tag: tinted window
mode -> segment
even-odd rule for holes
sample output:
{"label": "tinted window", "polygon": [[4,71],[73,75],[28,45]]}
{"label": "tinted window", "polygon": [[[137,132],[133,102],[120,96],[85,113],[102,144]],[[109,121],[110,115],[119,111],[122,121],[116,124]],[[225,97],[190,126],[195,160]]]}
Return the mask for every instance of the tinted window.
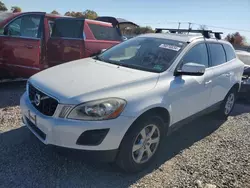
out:
{"label": "tinted window", "polygon": [[182,60],[181,67],[184,64],[192,62],[193,63],[195,63],[205,65],[205,67],[208,67],[208,57],[207,48],[205,44],[203,43],[201,44],[199,44],[195,46],[190,50],[187,53],[183,58]]}
{"label": "tinted window", "polygon": [[121,35],[120,34],[118,29],[113,27],[108,27],[100,25],[92,24],[88,24],[96,39],[99,40],[104,40],[117,41],[121,41],[122,39]]}
{"label": "tinted window", "polygon": [[35,38],[39,38],[39,28],[40,24],[41,16],[33,15],[35,16],[29,15],[25,16],[23,16],[15,20],[8,25],[8,35],[13,36],[28,37]]}
{"label": "tinted window", "polygon": [[226,51],[227,61],[229,61],[235,58],[236,58],[235,52],[233,48],[231,46],[227,44],[223,44],[225,51]]}
{"label": "tinted window", "polygon": [[211,56],[212,66],[214,66],[222,64],[226,62],[226,57],[225,52],[222,45],[220,44],[211,44],[213,43],[209,44],[210,52],[211,52]]}
{"label": "tinted window", "polygon": [[54,25],[52,22],[53,28],[53,30],[51,36],[53,37],[57,37],[74,38],[83,38],[83,30],[84,20],[68,19],[57,19],[56,21],[55,19]]}
{"label": "tinted window", "polygon": [[131,68],[136,69],[154,72],[162,72],[167,69],[172,65],[173,61],[178,54],[182,49],[185,44],[178,41],[171,40],[158,38],[140,37],[136,37],[121,43],[109,49],[100,55],[96,57],[98,60],[109,63]]}

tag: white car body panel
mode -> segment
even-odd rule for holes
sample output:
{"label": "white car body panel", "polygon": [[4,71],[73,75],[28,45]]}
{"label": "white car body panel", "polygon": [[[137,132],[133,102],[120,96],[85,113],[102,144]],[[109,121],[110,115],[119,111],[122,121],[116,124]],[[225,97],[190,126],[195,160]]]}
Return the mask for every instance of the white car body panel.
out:
{"label": "white car body panel", "polygon": [[73,62],[63,64],[59,66],[56,66],[41,72],[31,77],[30,82],[42,91],[46,90],[47,93],[54,97],[58,99],[60,103],[69,104],[79,104],[79,102],[83,102],[97,99],[110,97],[114,97],[114,91],[116,97],[122,97],[125,95],[132,95],[140,91],[146,91],[152,89],[156,85],[159,75],[160,74],[141,71],[137,70],[118,66],[98,61],[91,58],[87,58],[85,59],[77,60]]}
{"label": "white car body panel", "polygon": [[[237,58],[229,62],[215,67],[207,68],[203,76],[192,76],[186,75],[175,77],[174,74],[175,69],[183,55],[191,48],[198,43],[205,42],[203,38],[194,41],[181,52],[169,69],[161,73],[155,73],[138,70],[102,62],[89,58],[79,60],[54,67],[41,72],[31,77],[28,82],[44,93],[57,99],[61,105],[70,105],[74,106],[89,101],[113,97],[120,98],[126,100],[127,104],[120,116],[115,119],[99,121],[89,121],[73,120],[58,117],[61,108],[58,108],[53,117],[47,117],[34,108],[29,99],[27,92],[22,96],[20,104],[23,116],[26,117],[29,110],[37,116],[37,127],[43,131],[47,136],[45,141],[40,139],[43,143],[78,149],[91,150],[109,150],[118,148],[126,132],[136,119],[142,114],[150,109],[158,107],[166,109],[169,113],[170,117],[170,126],[203,110],[217,103],[222,101],[230,89],[236,84],[240,85],[244,64]],[[97,146],[82,146],[76,144],[77,139],[81,133],[87,130],[97,129],[110,128],[109,132],[101,144]],[[36,133],[32,131],[38,137]]]}
{"label": "white car body panel", "polygon": [[223,100],[228,92],[236,83],[240,83],[242,76],[244,68],[242,62],[236,58],[236,59],[233,60],[229,62],[213,67],[209,68],[213,71],[212,88],[212,92],[210,98],[210,103],[211,105],[215,104],[219,100]]}

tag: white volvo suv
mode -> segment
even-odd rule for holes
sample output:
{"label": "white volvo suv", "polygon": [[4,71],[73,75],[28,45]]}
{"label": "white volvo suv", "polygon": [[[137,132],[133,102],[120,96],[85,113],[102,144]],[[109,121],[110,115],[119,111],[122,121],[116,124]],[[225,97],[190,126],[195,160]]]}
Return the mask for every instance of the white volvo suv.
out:
{"label": "white volvo suv", "polygon": [[232,46],[226,41],[195,35],[167,34],[156,33],[143,35],[130,39],[107,50],[95,57],[77,60],[47,69],[31,77],[27,84],[27,90],[21,98],[20,104],[22,112],[22,123],[28,127],[42,143],[87,151],[86,153],[98,159],[115,162],[126,171],[132,172],[141,170],[150,164],[159,152],[165,136],[175,127],[199,115],[216,110],[218,116],[225,118],[229,115],[233,108],[237,93],[240,87],[244,64],[238,59]]}

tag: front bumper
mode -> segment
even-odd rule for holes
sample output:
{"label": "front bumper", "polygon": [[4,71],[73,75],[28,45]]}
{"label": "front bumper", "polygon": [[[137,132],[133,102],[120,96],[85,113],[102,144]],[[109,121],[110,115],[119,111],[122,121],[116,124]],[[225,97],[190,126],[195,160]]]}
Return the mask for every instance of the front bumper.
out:
{"label": "front bumper", "polygon": [[[129,117],[120,116],[117,118],[112,120],[98,121],[83,121],[66,119],[62,118],[45,116],[35,109],[28,98],[27,93],[24,93],[20,101],[20,105],[23,118],[22,124],[27,126],[36,136],[39,140],[45,144],[48,144],[63,147],[75,149],[94,151],[98,151],[117,150],[126,132],[132,123],[134,122],[135,118]],[[96,130],[99,129],[109,129],[109,131],[103,140],[99,145],[92,146],[86,145],[80,145],[76,144],[79,137],[83,132],[90,130]],[[36,117],[36,121],[34,122],[35,128],[29,125],[29,120],[30,114]],[[44,136],[38,132],[39,130],[46,135]],[[38,127],[38,131],[34,130]]]}

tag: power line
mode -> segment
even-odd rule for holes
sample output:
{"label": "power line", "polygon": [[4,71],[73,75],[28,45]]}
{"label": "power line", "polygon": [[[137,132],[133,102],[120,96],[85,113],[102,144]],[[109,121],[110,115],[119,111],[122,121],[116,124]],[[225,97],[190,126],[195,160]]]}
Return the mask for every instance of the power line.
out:
{"label": "power line", "polygon": [[200,26],[205,25],[205,26],[214,28],[228,30],[237,31],[246,32],[250,32],[250,30],[246,30],[242,29],[231,28],[216,26],[209,25],[196,23],[190,22],[148,22],[146,23],[139,23],[142,24],[153,24],[151,25],[155,24],[154,25],[158,24],[156,25],[162,24],[160,25],[165,24],[176,24],[179,28],[179,25],[184,24],[188,24],[189,29],[191,25],[198,25]]}
{"label": "power line", "polygon": [[[221,27],[209,25],[205,25],[208,27],[211,27],[221,29],[230,30],[239,31],[246,32],[250,32],[250,30],[239,29],[231,28]],[[198,25],[202,25],[203,24],[193,23],[194,24]]]}

